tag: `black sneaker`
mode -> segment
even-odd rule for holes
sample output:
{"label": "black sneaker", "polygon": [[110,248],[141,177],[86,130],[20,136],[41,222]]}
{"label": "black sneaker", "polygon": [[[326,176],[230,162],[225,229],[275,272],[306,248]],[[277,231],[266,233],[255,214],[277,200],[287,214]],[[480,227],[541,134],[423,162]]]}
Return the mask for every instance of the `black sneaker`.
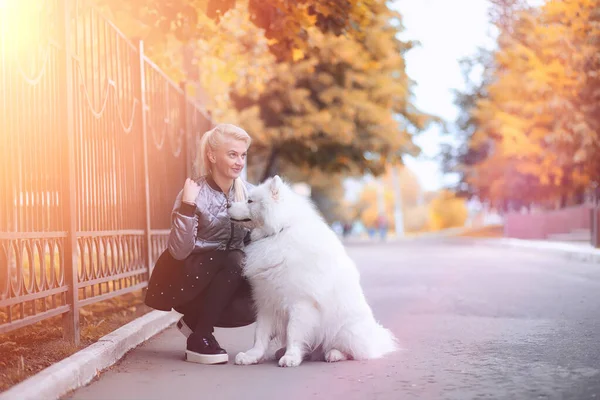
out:
{"label": "black sneaker", "polygon": [[212,344],[214,348],[225,353],[227,352],[222,348],[220,346],[213,334],[210,334],[207,338],[209,342],[210,343]]}
{"label": "black sneaker", "polygon": [[204,335],[193,333],[187,338],[186,361],[204,364],[220,364],[228,362],[228,355],[226,351],[222,349],[212,334]]}

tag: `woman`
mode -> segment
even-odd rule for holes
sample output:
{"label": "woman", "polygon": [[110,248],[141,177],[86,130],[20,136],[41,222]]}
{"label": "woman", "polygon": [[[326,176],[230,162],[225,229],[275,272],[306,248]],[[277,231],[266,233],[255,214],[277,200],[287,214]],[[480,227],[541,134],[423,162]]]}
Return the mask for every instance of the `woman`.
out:
{"label": "woman", "polygon": [[202,177],[197,182],[187,179],[182,190],[177,196],[172,214],[172,221],[167,250],[162,254],[153,270],[145,300],[146,304],[153,308],[168,311],[172,308],[184,315],[177,325],[187,338],[186,360],[206,364],[227,363],[228,357],[213,335],[214,327],[235,327],[247,325],[255,321],[249,285],[241,273],[244,257],[243,248],[249,237],[247,229],[232,223],[227,213],[228,206],[234,201],[244,201],[251,186],[240,177],[251,141],[249,135],[242,129],[230,124],[220,124],[203,135],[199,149],[199,164]]}

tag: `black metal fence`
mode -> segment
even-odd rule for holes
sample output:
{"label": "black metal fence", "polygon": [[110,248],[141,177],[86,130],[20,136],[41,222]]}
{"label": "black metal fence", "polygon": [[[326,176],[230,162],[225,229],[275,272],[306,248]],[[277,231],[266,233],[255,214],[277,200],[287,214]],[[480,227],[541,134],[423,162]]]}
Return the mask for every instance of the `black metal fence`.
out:
{"label": "black metal fence", "polygon": [[186,97],[184,87],[173,82],[145,56],[142,42],[132,42],[94,9],[75,0],[1,1],[0,16],[0,334],[58,315],[63,315],[65,337],[77,343],[79,339],[79,307],[144,288],[154,261],[165,247],[170,224],[170,213],[174,198],[191,170],[196,137],[212,127],[209,116]]}

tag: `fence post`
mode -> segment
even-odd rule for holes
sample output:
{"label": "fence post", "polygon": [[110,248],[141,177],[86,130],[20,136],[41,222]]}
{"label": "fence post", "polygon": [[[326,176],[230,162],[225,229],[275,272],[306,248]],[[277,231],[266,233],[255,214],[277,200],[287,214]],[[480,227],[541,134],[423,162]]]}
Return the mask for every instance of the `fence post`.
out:
{"label": "fence post", "polygon": [[63,71],[65,75],[61,87],[64,100],[65,99],[63,120],[66,125],[64,132],[66,155],[63,159],[63,190],[62,194],[64,222],[67,233],[64,249],[64,272],[65,282],[68,286],[67,302],[70,307],[69,312],[63,314],[63,338],[78,346],[80,341],[79,311],[78,298],[78,267],[79,261],[77,237],[77,190],[75,152],[75,121],[74,114],[75,110],[73,72],[73,60],[71,42],[71,36],[77,32],[72,32],[71,0],[61,0],[60,4],[63,9],[63,30],[61,39],[63,47],[64,66]]}
{"label": "fence post", "polygon": [[185,141],[184,139],[185,152],[186,178],[188,177],[194,179],[192,167],[193,158],[191,142],[190,127],[191,125],[188,117],[187,106],[188,101],[186,83],[187,82],[183,81],[178,85],[183,92],[182,100],[180,106],[180,120],[184,130]]}
{"label": "fence post", "polygon": [[591,245],[595,248],[600,248],[600,208],[597,207],[599,206],[595,206],[590,209],[591,227]]}
{"label": "fence post", "polygon": [[151,229],[151,213],[150,190],[148,142],[147,137],[147,119],[146,114],[147,108],[145,87],[145,67],[144,44],[143,40],[137,40],[138,53],[139,57],[138,63],[139,75],[137,93],[135,94],[139,97],[141,116],[141,121],[143,156],[144,192],[145,216],[145,223],[144,225],[145,235],[144,239],[146,252],[146,266],[147,270],[146,277],[146,282],[149,282],[153,261],[152,252]]}

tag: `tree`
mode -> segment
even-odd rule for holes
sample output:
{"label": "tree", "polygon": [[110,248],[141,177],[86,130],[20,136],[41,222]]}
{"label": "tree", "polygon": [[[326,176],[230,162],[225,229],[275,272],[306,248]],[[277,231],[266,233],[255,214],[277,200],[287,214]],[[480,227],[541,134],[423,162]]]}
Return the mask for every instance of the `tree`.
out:
{"label": "tree", "polygon": [[588,154],[594,158],[589,163],[590,170],[595,172],[590,178],[596,185],[600,185],[600,157],[598,157],[598,140],[600,136],[600,50],[600,9],[600,2],[596,1],[596,7],[591,9],[587,14],[586,29],[583,33],[587,34],[587,40],[588,44],[586,53],[584,54],[583,67],[583,71],[585,82],[581,90],[581,106],[585,121],[589,126],[590,131],[595,133],[593,140],[594,146],[588,149]]}
{"label": "tree", "polygon": [[443,189],[431,203],[429,207],[430,216],[429,223],[430,230],[434,231],[456,227],[463,227],[468,217],[468,211],[464,199],[457,197],[455,193]]}
{"label": "tree", "polygon": [[[392,12],[382,0],[343,3],[351,9],[346,16],[352,20],[362,13],[354,33],[349,35],[331,33],[317,22],[302,28],[306,31],[305,46],[294,46],[291,59],[273,52],[273,41],[254,19],[248,4],[240,2],[220,13],[216,23],[203,12],[197,13],[196,28],[203,32],[189,36],[172,33],[162,40],[164,20],[173,20],[166,10],[155,23],[150,24],[147,16],[157,12],[151,0],[144,0],[144,10],[137,12],[127,5],[111,0],[98,0],[110,4],[111,12],[130,27],[128,33],[146,38],[150,55],[169,71],[177,63],[173,48],[179,53],[186,49],[189,68],[199,70],[199,82],[205,93],[204,102],[215,120],[237,123],[250,132],[254,139],[249,163],[264,165],[264,171],[257,180],[261,180],[281,170],[281,160],[308,169],[321,169],[331,173],[381,173],[386,162],[397,160],[405,153],[417,154],[418,150],[411,140],[411,135],[425,127],[433,118],[416,110],[411,101],[411,82],[406,74],[403,54],[412,47],[412,43],[399,41],[396,36],[402,28],[399,14]],[[336,9],[336,1],[318,5],[318,13],[327,14],[327,8]],[[190,1],[185,6],[203,10],[208,3]],[[178,8],[178,0],[160,3],[157,7]],[[174,32],[189,24],[184,21],[175,25]],[[182,41],[179,47],[172,44],[178,37]],[[281,22],[292,14],[280,14]],[[174,70],[171,76],[181,76]],[[186,40],[193,42],[189,47]]]}
{"label": "tree", "polygon": [[[398,171],[398,175],[397,177],[400,188],[401,198],[401,204],[407,208],[418,206],[420,204],[424,203],[424,193],[416,174],[409,168],[403,165],[395,165]],[[383,184],[387,188],[394,189],[394,175],[392,171],[392,166],[387,166],[384,173],[382,174],[380,178]]]}
{"label": "tree", "polygon": [[[397,23],[398,16],[384,6],[381,12],[365,30],[364,38],[358,39],[324,34],[314,29],[308,31],[310,46],[296,63],[278,63],[273,77],[261,94],[232,92],[231,97],[240,114],[240,122],[258,133],[253,151],[261,150],[263,159],[268,160],[263,178],[273,175],[277,170],[278,159],[300,166],[319,169],[332,173],[352,170],[358,173],[382,173],[387,162],[396,162],[406,153],[416,154],[418,150],[411,140],[410,130],[422,130],[432,117],[419,112],[411,102],[411,83],[406,74],[403,55],[413,44],[398,41],[396,35],[401,27]],[[398,115],[405,122],[401,125],[398,120]]]}
{"label": "tree", "polygon": [[[377,218],[380,214],[378,197],[380,189],[376,183],[370,183],[365,186],[359,198],[358,202],[354,205],[355,213],[355,219],[360,220],[365,227],[370,228],[375,228]],[[395,229],[395,222],[393,217],[394,201],[394,195],[391,188],[385,187],[383,189],[383,198],[384,214],[389,222],[389,229]]]}
{"label": "tree", "polygon": [[[428,225],[428,209],[425,203],[424,194],[416,176],[413,171],[405,167],[401,167],[399,174],[399,178],[401,189],[401,201],[404,218],[404,230],[411,232],[416,232],[426,229]],[[353,215],[354,219],[361,220],[364,225],[368,227],[373,227],[379,212],[379,200],[378,202],[379,191],[378,184],[374,183],[370,183],[365,186],[358,200],[353,206],[354,211]],[[391,168],[388,166],[385,172],[381,177],[383,188],[384,212],[390,224],[390,229],[395,230],[395,194],[393,188]]]}
{"label": "tree", "polygon": [[502,207],[544,204],[551,207],[558,203],[564,205],[571,201],[581,201],[583,191],[598,172],[594,165],[597,158],[596,131],[585,112],[587,103],[582,93],[594,75],[583,73],[586,60],[591,60],[598,49],[586,39],[592,28],[591,15],[598,6],[598,0],[548,2],[539,8],[515,9],[514,4],[504,5],[510,12],[499,12],[503,17],[498,19],[498,50],[493,53],[492,63],[484,64],[486,73],[482,85],[459,96],[456,101],[463,106],[463,114],[457,123],[467,136],[466,145],[458,152],[459,166],[464,171],[463,184],[469,191]]}
{"label": "tree", "polygon": [[269,48],[279,61],[292,61],[295,50],[303,50],[308,46],[309,30],[314,27],[322,32],[337,35],[346,34],[358,37],[364,35],[364,27],[368,25],[372,16],[381,6],[381,2],[374,0],[329,0],[325,1],[309,0],[296,1],[282,0],[138,0],[125,1],[108,0],[99,0],[102,4],[107,6],[116,13],[129,15],[143,26],[149,27],[155,37],[167,37],[172,35],[183,44],[197,40],[205,40],[210,37],[209,21],[220,25],[225,14],[238,6],[243,7],[253,24],[265,32],[265,36],[269,41]]}
{"label": "tree", "polygon": [[[453,133],[459,143],[457,147],[450,145],[443,145],[441,155],[442,167],[445,173],[454,173],[459,175],[457,187],[452,188],[455,192],[462,196],[470,197],[475,194],[477,188],[467,184],[467,178],[470,168],[483,161],[489,154],[493,140],[492,138],[474,145],[471,139],[478,126],[478,122],[473,113],[478,102],[487,96],[486,90],[493,80],[494,74],[493,52],[480,48],[475,55],[461,59],[460,64],[466,88],[462,91],[454,90],[455,99],[454,104],[458,107],[459,112]],[[477,69],[481,69],[481,78],[475,81],[473,77]]]}

